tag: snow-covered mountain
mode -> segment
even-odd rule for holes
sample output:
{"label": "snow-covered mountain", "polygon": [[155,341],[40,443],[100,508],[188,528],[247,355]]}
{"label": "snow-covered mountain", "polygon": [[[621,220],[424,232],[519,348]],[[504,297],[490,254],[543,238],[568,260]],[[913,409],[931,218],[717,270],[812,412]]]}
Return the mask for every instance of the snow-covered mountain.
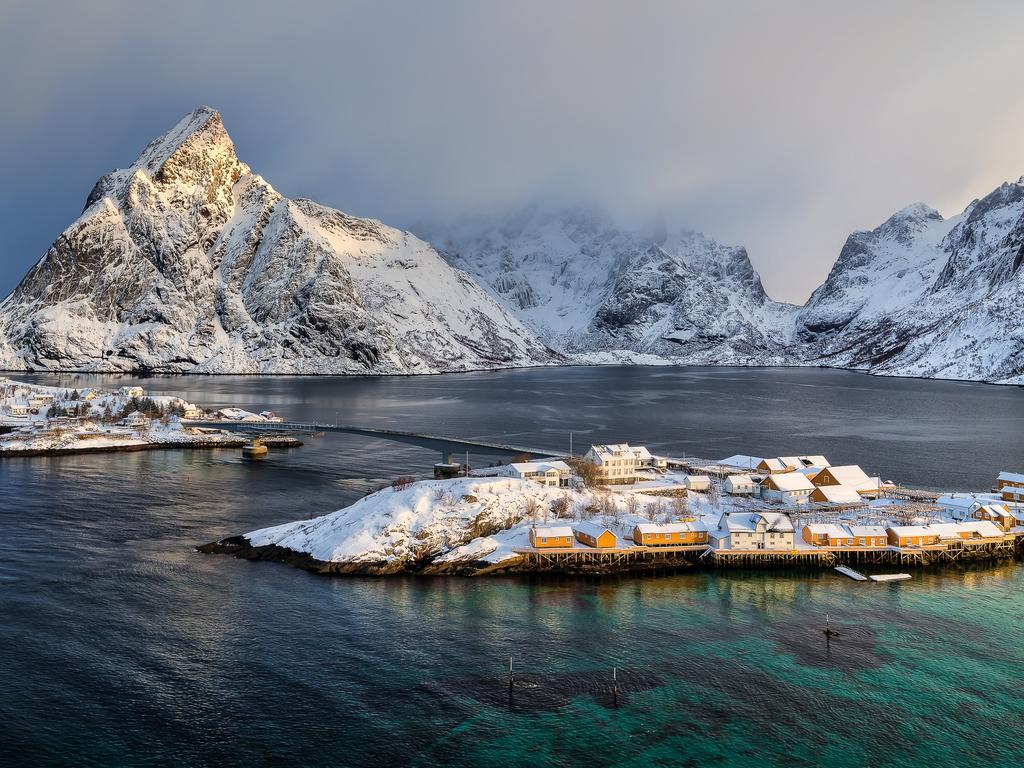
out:
{"label": "snow-covered mountain", "polygon": [[1005,183],[984,198],[972,202],[962,213],[947,220],[921,203],[902,210],[872,231],[851,234],[829,276],[797,314],[797,328],[807,362],[864,369],[879,374],[984,380],[1005,383],[1024,383],[1024,176],[1017,183]]}
{"label": "snow-covered mountain", "polygon": [[240,161],[216,111],[202,106],[148,146],[130,167],[107,174],[97,182],[80,217],[67,228],[0,307],[0,369],[246,373],[407,374],[573,362],[635,362],[724,365],[828,365],[888,374],[1024,383],[1024,180],[1007,183],[948,221],[923,204],[911,205],[871,231],[851,234],[827,279],[801,308],[770,300],[743,247],[727,247],[691,231],[645,231],[624,228],[591,211],[527,209],[509,217],[479,218],[421,232],[437,247],[373,220],[356,218],[303,199],[287,200]]}
{"label": "snow-covered mountain", "polygon": [[309,200],[284,198],[240,160],[216,110],[201,106],[149,146],[130,167],[107,174],[97,182],[80,217],[65,230],[0,307],[0,368],[123,371],[306,373],[420,373],[543,364],[559,359],[462,272],[449,266],[430,246],[408,233],[321,206]]}
{"label": "snow-covered mountain", "polygon": [[472,219],[449,229],[422,232],[450,263],[470,273],[507,309],[556,350],[607,359],[599,353],[653,355],[688,364],[787,364],[792,358],[793,307],[768,299],[744,249],[724,246],[693,231],[646,233],[617,227],[606,218],[591,211],[547,211],[528,209],[502,220]]}

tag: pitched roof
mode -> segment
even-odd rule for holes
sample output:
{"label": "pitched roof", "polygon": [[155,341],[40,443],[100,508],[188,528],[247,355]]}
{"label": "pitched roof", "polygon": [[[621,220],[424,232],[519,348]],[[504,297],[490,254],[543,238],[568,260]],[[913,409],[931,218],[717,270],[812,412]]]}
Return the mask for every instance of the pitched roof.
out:
{"label": "pitched roof", "polygon": [[899,536],[924,536],[935,535],[935,532],[930,530],[928,526],[915,525],[909,526],[892,526],[887,529]]}
{"label": "pitched roof", "polygon": [[579,532],[596,539],[606,532],[610,533],[618,538],[613,531],[604,526],[587,521],[581,521],[572,524],[572,531]]}
{"label": "pitched roof", "polygon": [[871,478],[857,465],[844,465],[842,466],[832,466],[827,469],[828,473],[842,485],[846,485],[859,490],[866,490],[875,488],[877,485],[877,478]]}
{"label": "pitched roof", "polygon": [[1024,474],[1003,471],[998,474],[997,479],[1000,480],[1010,482],[1024,483]]}
{"label": "pitched roof", "polygon": [[768,458],[762,460],[762,462],[768,470],[773,470],[781,472],[786,470],[787,466],[780,460],[776,458]]}
{"label": "pitched roof", "polygon": [[702,522],[697,521],[687,522],[665,523],[662,524],[650,522],[638,523],[635,527],[642,533],[681,533],[707,531],[708,529],[707,525]]}
{"label": "pitched roof", "polygon": [[779,512],[759,512],[754,515],[761,518],[766,522],[769,531],[780,532],[793,532],[794,528],[792,520],[788,514]]}
{"label": "pitched roof", "polygon": [[853,537],[883,537],[887,535],[884,527],[879,525],[850,525],[849,528]]}
{"label": "pitched roof", "polygon": [[825,497],[825,501],[831,503],[853,503],[861,501],[861,497],[857,490],[845,485],[839,485],[835,486],[820,486],[815,491]]}
{"label": "pitched roof", "polygon": [[752,469],[758,465],[764,458],[738,454],[723,459],[718,462],[720,464],[733,467]]}
{"label": "pitched roof", "polygon": [[791,492],[805,490],[812,491],[815,487],[805,475],[798,472],[788,472],[784,473],[770,475],[764,482],[773,485],[780,491]]}
{"label": "pitched roof", "polygon": [[568,526],[534,526],[532,530],[535,536],[542,537],[564,537],[573,538],[573,529]]}

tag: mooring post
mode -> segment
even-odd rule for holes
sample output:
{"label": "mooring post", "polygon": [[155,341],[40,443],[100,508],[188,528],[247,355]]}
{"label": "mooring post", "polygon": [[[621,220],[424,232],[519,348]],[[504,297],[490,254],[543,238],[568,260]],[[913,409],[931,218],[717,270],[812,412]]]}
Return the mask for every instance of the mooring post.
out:
{"label": "mooring post", "polygon": [[617,708],[617,695],[618,691],[617,682],[617,668],[613,666],[613,705]]}
{"label": "mooring post", "polygon": [[509,681],[509,688],[511,692],[514,683],[513,664],[513,658],[514,657],[510,656],[509,663],[509,669],[508,673]]}

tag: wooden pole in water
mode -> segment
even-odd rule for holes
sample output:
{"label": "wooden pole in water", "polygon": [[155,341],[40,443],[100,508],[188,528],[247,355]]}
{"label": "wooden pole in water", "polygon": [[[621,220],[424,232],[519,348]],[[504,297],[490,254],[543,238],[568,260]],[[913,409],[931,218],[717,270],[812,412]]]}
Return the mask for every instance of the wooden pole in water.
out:
{"label": "wooden pole in water", "polygon": [[613,666],[613,703],[617,708],[617,695],[618,691],[617,684],[617,668]]}
{"label": "wooden pole in water", "polygon": [[509,687],[510,691],[512,690],[514,681],[513,666],[513,658],[514,657],[510,656],[509,663]]}

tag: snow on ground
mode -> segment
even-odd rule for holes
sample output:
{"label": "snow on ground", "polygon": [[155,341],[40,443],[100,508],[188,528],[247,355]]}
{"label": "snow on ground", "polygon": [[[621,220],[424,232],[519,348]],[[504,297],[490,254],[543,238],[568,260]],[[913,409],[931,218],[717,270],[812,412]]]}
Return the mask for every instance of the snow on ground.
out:
{"label": "snow on ground", "polygon": [[[173,395],[149,395],[141,387],[129,386],[113,389],[55,387],[27,383],[8,378],[0,378],[0,425],[14,430],[0,436],[0,451],[95,450],[142,445],[191,443],[204,444],[235,440],[239,437],[228,432],[196,429],[181,424],[173,415],[164,420],[136,413],[123,420],[119,416],[141,402],[148,401],[165,412],[193,410],[202,414],[201,409],[189,402]],[[235,409],[239,414],[238,420],[267,420],[266,417]],[[68,418],[62,415],[66,409],[73,409],[83,415]]]}
{"label": "snow on ground", "polygon": [[[671,483],[643,484],[612,489],[606,494],[599,490],[545,487],[529,479],[474,477],[447,480],[424,480],[398,490],[389,487],[372,494],[350,506],[322,516],[262,529],[244,535],[253,546],[275,545],[309,555],[319,561],[339,563],[400,563],[428,557],[440,563],[485,561],[495,563],[515,556],[514,548],[529,546],[528,532],[532,524],[567,525],[584,517],[609,527],[619,538],[621,547],[632,547],[631,534],[636,523],[682,516],[696,518],[714,529],[723,510],[742,509],[750,505],[749,499],[716,499],[695,493],[677,502],[643,492],[675,487]],[[569,503],[563,518],[557,517],[551,506],[563,499]],[[635,497],[635,510],[631,513],[628,498]]]}

